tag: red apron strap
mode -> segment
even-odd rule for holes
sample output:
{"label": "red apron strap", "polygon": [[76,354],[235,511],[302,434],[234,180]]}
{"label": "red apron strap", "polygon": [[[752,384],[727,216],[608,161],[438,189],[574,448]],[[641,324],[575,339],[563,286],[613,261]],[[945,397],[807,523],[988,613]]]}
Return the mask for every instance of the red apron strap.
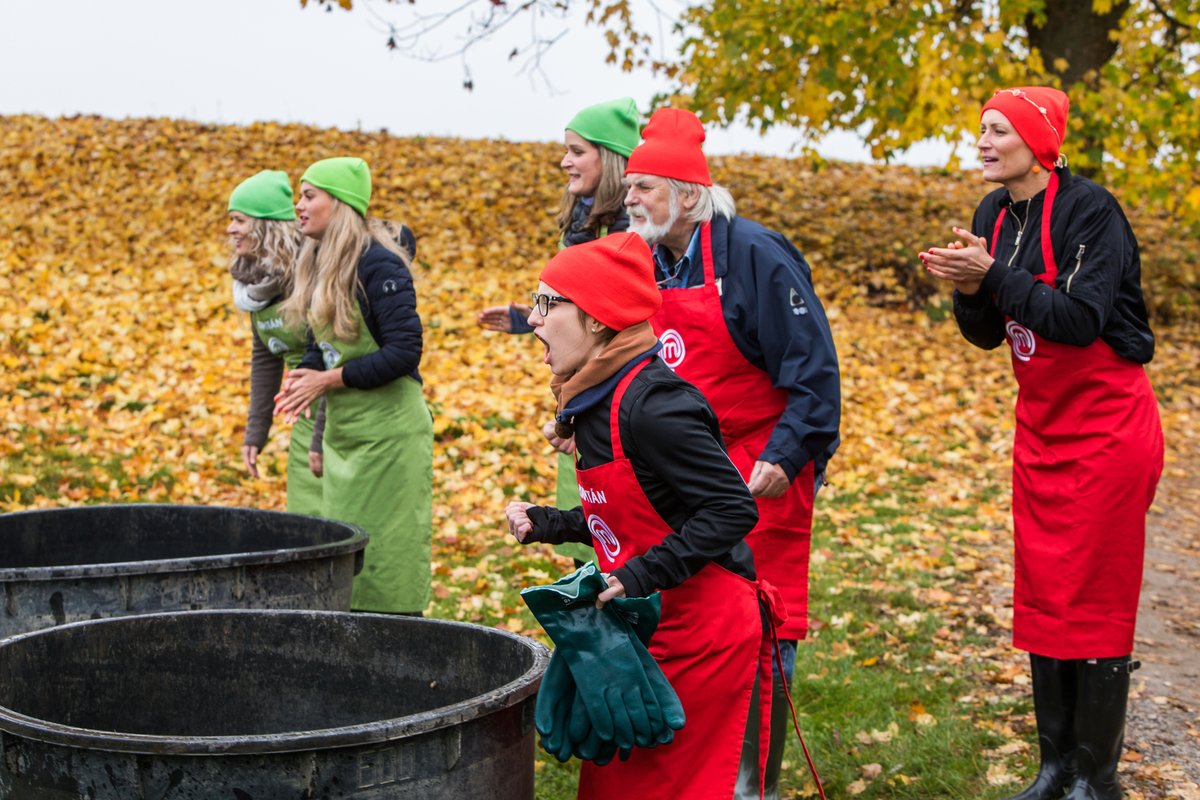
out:
{"label": "red apron strap", "polygon": [[1053,251],[1050,229],[1052,209],[1059,185],[1059,179],[1057,171],[1052,171],[1046,191],[1041,224],[1041,246],[1045,272],[1039,277],[1052,288],[1055,284],[1058,269]]}
{"label": "red apron strap", "polygon": [[1000,237],[1002,223],[1006,213],[1007,207],[1001,209],[994,227],[992,238],[990,244],[989,255],[994,258],[998,240]]}
{"label": "red apron strap", "polygon": [[620,439],[618,424],[618,414],[621,401],[628,386],[636,375],[650,362],[651,358],[647,358],[631,369],[619,382],[615,390],[610,412],[610,433],[614,462],[625,458]]}
{"label": "red apron strap", "polygon": [[715,274],[711,240],[711,222],[705,222],[701,224],[699,233],[702,259],[704,270],[704,285],[712,285],[715,281]]}

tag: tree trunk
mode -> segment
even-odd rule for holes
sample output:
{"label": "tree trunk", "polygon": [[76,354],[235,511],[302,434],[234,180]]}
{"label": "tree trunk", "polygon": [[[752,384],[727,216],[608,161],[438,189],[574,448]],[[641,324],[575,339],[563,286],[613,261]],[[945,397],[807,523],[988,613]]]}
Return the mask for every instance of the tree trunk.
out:
{"label": "tree trunk", "polygon": [[[1115,2],[1109,12],[1103,15],[1094,13],[1092,0],[1046,0],[1044,8],[1045,22],[1041,27],[1035,26],[1033,14],[1025,17],[1030,46],[1038,49],[1048,72],[1059,77],[1063,88],[1067,89],[1080,82],[1084,82],[1089,90],[1096,89],[1100,81],[1100,70],[1114,55],[1117,45],[1108,35],[1118,27],[1122,17],[1130,6],[1130,0]],[[1099,149],[1100,143],[1083,133],[1081,147],[1084,151]],[[1085,175],[1096,169],[1083,169]]]}
{"label": "tree trunk", "polygon": [[[1045,24],[1040,27],[1035,26],[1032,14],[1025,19],[1030,45],[1041,52],[1043,62],[1050,72],[1060,77],[1063,88],[1068,88],[1078,82],[1085,80],[1091,90],[1099,80],[1099,69],[1110,60],[1116,51],[1116,44],[1108,35],[1117,28],[1122,17],[1130,5],[1130,0],[1122,0],[1114,4],[1108,13],[1101,15],[1094,13],[1092,0],[1045,0]],[[1060,59],[1066,63],[1060,70],[1057,63]]]}

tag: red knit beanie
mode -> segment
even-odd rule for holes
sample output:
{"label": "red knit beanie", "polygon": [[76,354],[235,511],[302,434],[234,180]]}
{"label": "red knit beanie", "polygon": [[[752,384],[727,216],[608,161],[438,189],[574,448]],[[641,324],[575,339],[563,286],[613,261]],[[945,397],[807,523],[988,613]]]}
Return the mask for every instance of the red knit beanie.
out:
{"label": "red knit beanie", "polygon": [[547,263],[540,276],[541,280],[607,327],[619,331],[650,318],[661,306],[662,298],[654,276],[654,262],[649,247],[638,233],[623,232],[611,234],[593,241],[564,248]]}
{"label": "red knit beanie", "polygon": [[672,108],[662,108],[654,113],[642,133],[643,141],[630,155],[625,174],[644,174],[676,179],[681,181],[709,186],[713,185],[707,162],[701,147],[706,137],[700,119],[693,112]]}
{"label": "red knit beanie", "polygon": [[996,109],[1009,120],[1020,137],[1033,152],[1038,162],[1047,169],[1053,169],[1058,159],[1065,136],[1069,101],[1068,96],[1060,90],[1049,87],[1017,87],[998,90],[983,107],[981,114],[989,109]]}

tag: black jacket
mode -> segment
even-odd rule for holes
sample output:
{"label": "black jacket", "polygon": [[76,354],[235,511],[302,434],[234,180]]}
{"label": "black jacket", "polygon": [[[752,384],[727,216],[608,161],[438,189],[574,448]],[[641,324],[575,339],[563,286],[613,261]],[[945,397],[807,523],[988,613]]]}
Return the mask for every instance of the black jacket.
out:
{"label": "black jacket", "polygon": [[[638,482],[654,509],[674,532],[612,573],[620,579],[628,596],[643,596],[679,585],[712,561],[726,569],[753,581],[755,575],[751,550],[742,540],[758,521],[755,500],[726,454],[715,415],[699,391],[676,375],[656,356],[630,383],[617,414],[621,441]],[[613,395],[611,391],[606,398],[575,417],[575,439],[581,470],[612,462],[610,418]],[[565,510],[534,506],[528,513],[534,525],[530,540],[554,543],[574,541],[592,544],[582,507]]]}
{"label": "black jacket", "polygon": [[[1052,207],[1050,234],[1058,272],[1053,289],[1035,278],[1046,271],[1042,253],[1043,191],[1029,200],[1013,203],[1004,187],[991,192],[977,208],[971,228],[975,235],[985,237],[991,247],[995,224],[1001,209],[1007,208],[994,252],[995,262],[989,269],[977,295],[954,294],[955,315],[965,339],[982,348],[991,350],[1004,342],[1005,315],[1047,340],[1082,347],[1100,338],[1121,357],[1136,363],[1148,363],[1154,355],[1154,341],[1141,288],[1139,245],[1117,200],[1098,184],[1058,168],[1060,184]],[[1023,228],[1018,248],[1016,234]]]}
{"label": "black jacket", "polygon": [[[359,389],[376,388],[408,375],[420,381],[418,369],[423,347],[423,329],[416,308],[416,297],[411,273],[400,257],[373,241],[359,261],[356,296],[367,327],[379,348],[375,353],[349,361],[344,366],[341,378],[347,387]],[[323,357],[310,334],[309,348],[299,366],[305,368],[324,369]]]}
{"label": "black jacket", "polygon": [[[572,208],[571,218],[567,228],[562,232],[561,245],[565,247],[592,241],[600,237],[598,231],[587,228],[586,224],[592,208],[591,203],[576,202]],[[626,210],[622,207],[617,213],[612,222],[606,226],[605,235],[628,230],[630,221]]]}

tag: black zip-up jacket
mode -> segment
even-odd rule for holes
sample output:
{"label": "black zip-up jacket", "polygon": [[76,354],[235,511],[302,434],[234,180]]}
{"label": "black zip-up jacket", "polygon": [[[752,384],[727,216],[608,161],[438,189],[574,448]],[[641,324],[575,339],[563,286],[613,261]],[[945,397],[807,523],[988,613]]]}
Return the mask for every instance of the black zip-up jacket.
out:
{"label": "black zip-up jacket", "polygon": [[[373,241],[359,261],[356,294],[367,328],[379,347],[375,353],[352,360],[343,366],[342,381],[348,387],[358,389],[373,389],[408,375],[420,382],[418,369],[423,347],[423,328],[416,309],[416,296],[411,273],[400,257]],[[321,370],[325,368],[321,353],[310,333],[309,345],[300,367]]]}
{"label": "black zip-up jacket", "polygon": [[[656,356],[630,383],[617,414],[620,439],[638,482],[653,508],[674,531],[661,542],[612,572],[622,583],[628,596],[639,597],[677,586],[711,562],[750,580],[755,580],[753,554],[743,540],[758,521],[757,506],[736,468],[728,459],[715,415],[699,391],[675,374]],[[610,418],[613,390],[604,399],[575,416],[575,439],[581,470],[612,462]],[[593,543],[581,506],[568,510],[533,506],[528,512],[533,528],[529,541]]]}
{"label": "black zip-up jacket", "polygon": [[1036,278],[1046,271],[1042,253],[1043,192],[1015,204],[1004,187],[990,193],[976,210],[972,226],[974,234],[985,238],[991,248],[995,224],[1001,210],[1007,208],[994,254],[995,262],[988,270],[976,295],[954,294],[955,317],[965,338],[980,348],[995,349],[1005,340],[1005,315],[1049,341],[1083,347],[1100,338],[1122,358],[1144,365],[1153,358],[1154,344],[1140,282],[1140,256],[1137,240],[1117,200],[1106,190],[1089,179],[1074,176],[1064,167],[1057,169],[1060,183],[1051,211],[1050,234],[1058,271],[1053,289]]}
{"label": "black zip-up jacket", "polygon": [[[592,241],[598,238],[599,232],[585,227],[593,207],[591,203],[576,202],[572,208],[571,218],[566,230],[562,232],[561,243],[563,247],[567,247]],[[605,235],[628,230],[630,222],[627,211],[622,207],[617,213],[613,221],[605,227]]]}

